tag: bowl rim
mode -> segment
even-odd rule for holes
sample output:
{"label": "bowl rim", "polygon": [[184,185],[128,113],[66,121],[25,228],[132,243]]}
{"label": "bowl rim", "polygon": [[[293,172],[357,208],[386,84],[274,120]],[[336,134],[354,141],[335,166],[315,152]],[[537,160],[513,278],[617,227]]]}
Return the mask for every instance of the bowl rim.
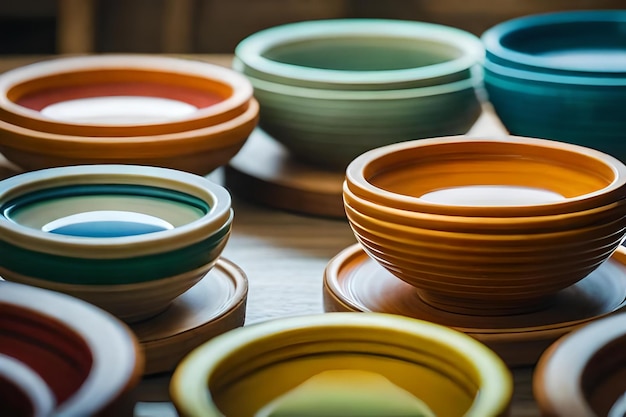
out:
{"label": "bowl rim", "polygon": [[533,393],[540,409],[553,415],[579,417],[595,415],[588,403],[584,400],[585,396],[581,387],[582,377],[588,362],[600,350],[612,341],[625,336],[626,313],[621,313],[605,317],[590,323],[553,343],[543,354],[537,363],[532,382]]}
{"label": "bowl rim", "polygon": [[0,380],[5,379],[22,393],[31,405],[33,417],[44,417],[52,414],[57,403],[52,391],[39,374],[18,360],[10,356],[0,352]]}
{"label": "bowl rim", "polygon": [[348,100],[352,101],[393,100],[397,100],[423,98],[455,93],[466,90],[478,89],[482,84],[482,77],[481,70],[477,69],[473,73],[471,77],[460,80],[437,85],[411,88],[378,90],[353,90],[331,89],[321,89],[283,84],[258,78],[251,76],[248,77],[254,87],[256,92],[269,92],[273,94],[303,98],[334,101]]}
{"label": "bowl rim", "polygon": [[184,358],[175,370],[170,383],[170,395],[178,410],[188,416],[223,416],[207,393],[207,382],[212,372],[240,350],[258,343],[267,343],[271,338],[290,331],[295,331],[330,329],[361,329],[363,337],[367,336],[368,330],[375,329],[404,334],[406,338],[426,340],[434,345],[444,345],[455,351],[472,365],[479,381],[480,392],[465,415],[479,417],[500,415],[506,410],[512,394],[512,380],[509,370],[499,357],[483,344],[464,334],[446,327],[432,323],[395,315],[379,313],[327,313],[322,314],[291,317],[268,321],[228,332],[198,347]]}
{"label": "bowl rim", "polygon": [[[352,192],[364,199],[394,208],[427,213],[455,216],[492,217],[511,217],[562,214],[591,209],[621,200],[626,198],[626,166],[616,158],[600,151],[582,146],[553,140],[513,136],[488,138],[458,135],[452,136],[415,140],[388,145],[365,152],[353,160],[346,169],[346,181]],[[405,153],[433,146],[449,146],[456,143],[485,145],[494,144],[517,148],[530,146],[542,148],[561,153],[577,154],[594,161],[600,164],[613,173],[613,179],[606,187],[592,192],[553,203],[526,205],[496,206],[476,206],[448,205],[429,202],[417,197],[395,193],[376,186],[367,179],[365,171],[372,163],[390,155]]]}
{"label": "bowl rim", "polygon": [[44,232],[14,222],[0,214],[0,232],[2,239],[14,245],[28,249],[61,256],[69,254],[74,257],[87,256],[92,258],[111,259],[159,253],[178,248],[200,241],[217,232],[231,219],[232,213],[230,193],[224,187],[202,176],[172,169],[134,165],[102,164],[104,165],[84,165],[50,168],[20,174],[2,181],[0,189],[0,205],[19,196],[45,189],[78,184],[100,184],[105,181],[110,184],[114,181],[123,184],[136,184],[148,187],[161,187],[189,194],[205,202],[210,210],[198,219],[170,230],[130,236],[102,238],[68,236]]}
{"label": "bowl rim", "polygon": [[[487,233],[491,235],[507,235],[517,233],[556,233],[571,230],[571,226],[562,224],[565,221],[577,222],[593,216],[602,216],[602,220],[606,221],[607,212],[611,215],[611,221],[615,221],[626,213],[626,199],[582,210],[557,214],[526,216],[477,216],[448,215],[435,213],[429,213],[393,207],[363,198],[351,190],[348,183],[344,180],[343,197],[344,209],[355,211],[361,216],[366,216],[378,222],[386,222],[402,228],[411,228],[416,227],[426,230],[471,233]],[[585,227],[591,226],[590,221],[585,221]],[[616,213],[624,212],[613,219]],[[623,210],[618,210],[621,206]],[[577,229],[581,228],[577,224]]]}
{"label": "bowl rim", "polygon": [[0,303],[12,305],[16,308],[30,311],[36,315],[62,324],[82,338],[88,346],[93,357],[92,367],[85,381],[77,392],[56,408],[55,412],[64,415],[94,415],[108,406],[110,401],[120,397],[123,393],[137,384],[142,376],[144,364],[144,358],[136,338],[127,326],[108,313],[88,303],[73,297],[52,291],[11,282],[0,281]]}
{"label": "bowl rim", "polygon": [[[101,130],[108,132],[117,132],[116,135],[127,135],[136,130],[141,134],[141,130],[150,127],[157,131],[171,130],[171,133],[214,124],[213,120],[218,123],[223,122],[222,117],[227,116],[227,120],[243,112],[253,95],[253,88],[246,77],[231,69],[204,61],[176,57],[156,56],[140,54],[106,54],[90,56],[64,57],[42,61],[13,69],[0,75],[0,112],[6,112],[19,121],[21,126],[28,126],[34,120],[49,133],[60,133],[66,128],[91,132]],[[29,82],[38,78],[59,75],[70,75],[94,70],[119,71],[134,70],[163,72],[212,79],[218,83],[228,86],[232,91],[228,97],[210,106],[198,110],[187,116],[166,122],[151,123],[109,124],[105,125],[57,120],[44,116],[38,111],[19,105],[8,98],[7,93],[18,85]]]}
{"label": "bowl rim", "polygon": [[[235,48],[235,57],[243,64],[241,70],[245,73],[252,69],[251,75],[257,77],[276,77],[287,84],[294,81],[303,82],[310,86],[331,85],[339,88],[347,86],[361,85],[368,89],[376,85],[401,85],[430,78],[435,78],[464,71],[483,61],[484,49],[479,38],[468,32],[453,27],[424,22],[388,19],[344,18],[304,21],[284,24],[259,31],[242,40]],[[325,39],[339,36],[360,37],[385,37],[435,41],[458,47],[463,52],[459,58],[423,67],[395,70],[367,71],[352,71],[321,69],[277,62],[263,56],[264,52],[285,42],[291,43],[298,40]]]}
{"label": "bowl rim", "polygon": [[483,65],[484,75],[486,84],[494,82],[493,75],[511,80],[515,80],[530,84],[523,88],[530,88],[530,85],[535,84],[544,85],[544,84],[560,86],[571,89],[578,87],[595,87],[600,88],[604,87],[609,88],[622,87],[626,87],[626,77],[620,77],[611,78],[607,77],[597,77],[556,73],[546,73],[520,68],[511,67],[500,64],[489,59],[486,59]]}
{"label": "bowl rim", "polygon": [[546,72],[551,75],[562,74],[576,74],[584,76],[617,76],[622,77],[626,71],[617,69],[607,69],[600,71],[568,65],[561,62],[546,59],[536,55],[516,51],[503,45],[502,41],[504,37],[520,31],[526,31],[548,26],[566,24],[613,23],[626,23],[626,10],[576,10],[542,13],[518,17],[499,23],[488,29],[482,34],[481,39],[485,47],[487,60],[501,61],[501,64],[507,67],[511,64],[516,68],[527,69],[531,71]]}
{"label": "bowl rim", "polygon": [[[249,107],[241,114],[229,120],[212,126],[175,133],[155,135],[120,137],[116,136],[104,137],[93,137],[77,136],[49,133],[22,127],[0,120],[0,131],[9,134],[0,134],[0,147],[17,149],[66,157],[69,153],[74,159],[86,154],[91,157],[99,151],[115,151],[115,157],[119,159],[133,159],[138,152],[143,157],[151,158],[168,157],[211,149],[219,149],[243,143],[249,135],[233,135],[232,132],[242,130],[251,132],[256,125],[259,115],[259,104],[257,100],[251,98]],[[20,140],[13,140],[17,135]]]}

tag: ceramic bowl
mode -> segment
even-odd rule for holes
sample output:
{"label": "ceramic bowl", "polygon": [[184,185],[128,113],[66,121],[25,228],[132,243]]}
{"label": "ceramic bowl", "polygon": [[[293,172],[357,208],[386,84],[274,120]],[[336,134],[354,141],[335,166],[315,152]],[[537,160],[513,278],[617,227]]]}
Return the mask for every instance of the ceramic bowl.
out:
{"label": "ceramic bowl", "polygon": [[626,10],[587,10],[585,11],[565,11],[519,17],[500,23],[486,31],[482,36],[487,58],[491,62],[508,67],[552,74],[623,78],[626,74],[626,50],[623,45],[626,40],[623,27],[626,22]]}
{"label": "ceramic bowl", "polygon": [[253,98],[244,112],[224,122],[201,128],[174,133],[138,136],[102,137],[76,136],[48,133],[19,126],[0,120],[0,151],[7,159],[25,170],[32,170],[60,166],[90,164],[111,164],[115,163],[154,166],[176,169],[204,175],[225,164],[239,151],[256,125],[258,117],[259,105]]}
{"label": "ceramic bowl", "polygon": [[626,124],[619,110],[626,104],[626,51],[623,27],[626,22],[626,11],[622,10],[600,11],[572,11],[526,16],[501,23],[486,31],[482,37],[486,50],[484,69],[485,88],[497,114],[506,128],[515,135],[553,139],[590,147],[610,154],[622,160],[626,160],[626,148],[621,138]]}
{"label": "ceramic bowl", "polygon": [[626,409],[624,394],[626,387],[623,376],[626,368],[626,357],[623,353],[626,340],[626,314],[622,313],[596,321],[560,339],[544,352],[536,368],[533,379],[533,393],[543,416],[560,417],[605,416],[612,417],[623,416]]}
{"label": "ceramic bowl", "polygon": [[[143,359],[137,340],[127,327],[105,312],[85,302],[63,294],[14,283],[0,281],[0,305],[2,312],[0,319],[0,356],[12,360],[12,371],[2,373],[15,386],[28,386],[27,395],[37,394],[39,401],[45,401],[44,408],[49,409],[52,401],[53,415],[110,416],[132,416],[134,405],[133,390],[141,378],[143,367]],[[53,397],[51,401],[48,397],[50,392]]]}
{"label": "ceramic bowl", "polygon": [[0,354],[0,403],[5,414],[14,417],[45,417],[52,414],[56,405],[56,401],[49,386],[46,383],[36,372],[13,357],[2,354]]}
{"label": "ceramic bowl", "polygon": [[376,19],[335,19],[297,22],[262,30],[241,41],[235,50],[235,68],[251,77],[284,85],[335,90],[380,90],[412,88],[444,84],[467,79],[472,69],[483,61],[484,51],[480,41],[472,34],[455,28],[423,22]]}
{"label": "ceramic bowl", "polygon": [[369,255],[394,275],[414,286],[424,301],[441,309],[467,314],[509,314],[542,308],[554,294],[584,278],[610,257],[623,240],[626,232],[625,168],[621,162],[605,154],[572,145],[551,141],[514,137],[495,140],[461,137],[451,137],[414,141],[375,149],[356,158],[348,167],[343,191],[346,214],[354,234]]}
{"label": "ceramic bowl", "polygon": [[481,114],[481,106],[476,89],[481,79],[476,76],[459,81],[427,87],[375,91],[329,90],[289,86],[250,77],[255,90],[255,95],[261,105],[259,126],[289,150],[292,155],[317,165],[343,169],[354,158],[367,150],[392,143],[421,138],[466,133]]}
{"label": "ceramic bowl", "polygon": [[626,103],[626,75],[619,77],[595,77],[587,75],[574,75],[546,74],[539,72],[508,67],[487,61],[484,67],[484,81],[486,91],[496,113],[508,131],[515,135],[545,138],[586,146],[608,153],[626,162],[626,147],[622,140],[622,133],[626,128],[626,122],[619,111]]}
{"label": "ceramic bowl", "polygon": [[[331,313],[323,315],[298,317],[276,320],[235,330],[218,337],[196,349],[183,360],[174,373],[170,387],[170,395],[181,417],[235,415],[243,417],[260,416],[263,408],[307,380],[325,371],[364,371],[376,374],[419,399],[437,415],[454,416],[495,416],[506,415],[512,391],[511,377],[506,367],[497,356],[483,345],[459,332],[434,324],[398,316],[369,313]],[[304,408],[299,415],[316,411]]]}
{"label": "ceramic bowl", "polygon": [[233,70],[204,62],[177,58],[127,54],[72,57],[66,57],[37,63],[15,69],[0,75],[0,119],[12,124],[34,130],[65,135],[95,137],[118,137],[160,135],[198,129],[225,122],[243,113],[252,97],[252,88],[248,80]]}
{"label": "ceramic bowl", "polygon": [[129,321],[144,318],[164,309],[174,298],[195,284],[215,264],[229,237],[233,217],[229,193],[222,187],[200,176],[162,168],[124,165],[94,165],[56,168],[18,175],[2,182],[0,197],[0,222],[2,254],[0,258],[0,275],[9,280],[14,280],[67,292],[83,297]]}

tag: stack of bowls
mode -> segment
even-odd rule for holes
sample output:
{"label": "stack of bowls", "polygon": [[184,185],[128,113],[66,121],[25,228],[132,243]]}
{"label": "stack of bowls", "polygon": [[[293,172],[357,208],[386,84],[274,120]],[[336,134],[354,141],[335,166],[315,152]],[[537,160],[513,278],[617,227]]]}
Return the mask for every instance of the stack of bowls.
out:
{"label": "stack of bowls", "polygon": [[[350,411],[345,415],[433,415],[452,417],[493,417],[507,415],[512,392],[512,379],[509,371],[499,357],[479,342],[457,331],[435,324],[399,316],[373,313],[330,313],[321,315],[295,317],[272,321],[231,331],[199,347],[186,357],[177,368],[170,383],[170,395],[180,417],[215,417],[228,416],[249,417],[273,415],[305,416],[344,415],[338,410],[342,406]],[[363,406],[363,399],[356,403],[341,404],[347,396],[340,393],[351,388],[343,379],[325,381],[337,388],[330,396],[302,401],[298,410],[272,412],[271,406],[320,374],[335,371],[362,371],[377,375],[379,379],[368,387],[373,397],[382,402],[378,413],[369,409],[362,414],[354,412]],[[380,388],[382,379],[402,390],[415,401],[422,401],[432,413],[391,413],[387,410],[396,404]],[[320,412],[325,406],[333,408],[330,414]]]}
{"label": "stack of bowls", "polygon": [[626,161],[626,144],[623,139],[626,123],[622,110],[626,104],[626,34],[623,29],[626,24],[626,10],[614,11],[572,11],[522,17],[499,24],[485,32],[482,37],[486,52],[484,71],[485,86],[495,111],[511,134],[560,140],[598,149]]}
{"label": "stack of bowls", "polygon": [[7,159],[26,170],[69,165],[108,163],[136,164],[166,167],[188,171],[203,175],[228,162],[238,151],[256,125],[259,105],[252,97],[252,87],[247,79],[233,70],[202,62],[175,58],[127,55],[61,58],[18,68],[0,75],[0,150]]}
{"label": "stack of bowls", "polygon": [[344,190],[344,205],[349,222],[358,240],[369,255],[394,275],[414,286],[425,302],[440,309],[464,314],[505,315],[541,308],[554,294],[584,278],[610,257],[622,241],[626,231],[626,166],[615,158],[595,150],[556,141],[513,137],[492,140],[459,136],[421,140],[386,146],[364,153],[348,165]]}
{"label": "stack of bowls", "polygon": [[0,388],[0,408],[3,416],[28,417],[69,416],[132,417],[135,400],[133,392],[141,377],[144,363],[136,338],[124,324],[105,312],[85,302],[63,294],[23,285],[0,281]]}
{"label": "stack of bowls", "polygon": [[214,267],[230,235],[233,217],[229,192],[201,176],[163,168],[126,165],[88,165],[82,166],[50,168],[18,175],[3,181],[0,188],[0,274],[4,279],[50,289],[74,295],[101,307],[129,323],[151,317],[166,309],[174,299],[192,287]]}
{"label": "stack of bowls", "polygon": [[420,22],[368,19],[339,19],[292,23],[260,31],[241,41],[235,51],[234,68],[246,75],[252,83],[261,106],[260,126],[298,158],[323,166],[343,169],[353,158],[367,150],[390,143],[426,137],[465,133],[473,124],[482,110],[475,88],[483,81],[480,72],[484,51],[479,39],[468,33],[455,28]]}

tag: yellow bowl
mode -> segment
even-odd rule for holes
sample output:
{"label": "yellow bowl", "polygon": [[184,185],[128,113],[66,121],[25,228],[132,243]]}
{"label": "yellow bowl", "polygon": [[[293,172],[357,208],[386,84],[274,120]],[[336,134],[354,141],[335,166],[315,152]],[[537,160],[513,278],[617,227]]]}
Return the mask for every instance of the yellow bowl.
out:
{"label": "yellow bowl", "polygon": [[331,313],[323,315],[305,316],[276,320],[235,330],[218,337],[193,351],[178,366],[171,381],[170,394],[180,417],[222,416],[252,417],[267,404],[321,372],[332,370],[362,370],[382,375],[394,384],[419,398],[437,415],[449,417],[464,416],[486,417],[506,415],[512,392],[512,380],[509,371],[497,355],[475,340],[461,333],[439,325],[398,316],[372,313]]}

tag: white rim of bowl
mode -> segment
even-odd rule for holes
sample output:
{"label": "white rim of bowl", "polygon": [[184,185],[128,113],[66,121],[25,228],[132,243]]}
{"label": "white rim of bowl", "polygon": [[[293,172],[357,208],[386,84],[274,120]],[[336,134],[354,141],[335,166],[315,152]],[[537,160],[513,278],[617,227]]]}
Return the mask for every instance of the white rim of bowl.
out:
{"label": "white rim of bowl", "polygon": [[335,101],[346,100],[356,101],[387,100],[395,100],[425,97],[455,93],[460,91],[480,88],[482,84],[482,77],[477,69],[472,77],[459,81],[431,86],[412,88],[385,90],[351,90],[319,89],[281,84],[252,77],[248,77],[256,91],[264,91],[273,93],[279,95],[291,96],[314,99]]}
{"label": "white rim of bowl", "polygon": [[8,71],[0,75],[0,107],[12,113],[28,118],[67,125],[101,127],[90,123],[83,123],[54,120],[44,116],[38,111],[21,106],[8,99],[6,92],[18,85],[38,78],[67,73],[86,71],[97,69],[110,70],[135,70],[158,71],[174,73],[205,78],[212,78],[231,87],[232,95],[206,108],[198,110],[185,117],[161,123],[135,124],[122,124],[106,125],[107,128],[112,127],[151,125],[162,125],[206,118],[223,113],[243,105],[254,95],[252,86],[246,77],[231,69],[210,63],[188,59],[169,57],[157,57],[148,55],[120,54],[114,55],[86,56],[61,58],[35,63]]}
{"label": "white rim of bowl", "polygon": [[[118,397],[131,381],[137,361],[141,361],[143,367],[143,358],[137,355],[137,343],[135,337],[128,328],[111,315],[100,309],[79,299],[60,293],[15,283],[0,281],[0,302],[12,305],[20,309],[33,311],[37,315],[47,316],[63,324],[86,342],[93,359],[92,367],[87,378],[78,390],[55,410],[55,415],[75,416],[78,410],[85,412],[91,410],[90,415],[99,412],[112,400]],[[120,355],[120,352],[134,353],[132,355]],[[24,288],[29,292],[28,297],[24,297]],[[58,308],[60,300],[63,304],[63,308]]]}
{"label": "white rim of bowl", "polygon": [[373,328],[405,334],[410,331],[416,339],[426,339],[433,344],[446,346],[458,352],[459,356],[470,359],[479,380],[480,394],[475,399],[464,417],[474,417],[497,416],[506,410],[512,391],[512,384],[508,369],[498,356],[483,344],[460,332],[436,324],[400,316],[380,313],[343,313],[327,313],[318,315],[293,317],[275,320],[231,331],[214,339],[197,348],[184,358],[175,371],[170,384],[170,390],[178,408],[185,415],[191,417],[216,417],[222,415],[207,393],[207,385],[209,376],[218,366],[242,348],[292,330],[335,328],[363,329],[363,335]]}
{"label": "white rim of bowl", "polygon": [[[601,349],[614,340],[625,336],[626,312],[597,320],[566,336],[551,346],[542,356],[537,365],[537,371],[533,378],[533,391],[543,408],[548,407],[559,416],[584,417],[596,415],[587,403],[581,386],[583,373],[589,360]],[[593,340],[594,348],[590,348],[589,341]],[[571,359],[575,357],[575,362]]]}
{"label": "white rim of bowl", "polygon": [[87,256],[91,258],[106,259],[125,258],[160,253],[187,246],[207,238],[219,230],[232,220],[231,196],[225,188],[201,176],[171,169],[143,166],[110,164],[112,165],[89,165],[52,168],[20,174],[0,182],[0,205],[19,196],[45,189],[71,185],[100,184],[135,184],[150,187],[158,187],[189,194],[205,202],[210,208],[208,213],[196,220],[173,229],[140,235],[104,238],[78,237],[49,233],[15,223],[2,216],[0,218],[0,231],[2,239],[16,246],[45,253],[73,257]]}
{"label": "white rim of bowl", "polygon": [[[452,27],[424,22],[384,19],[331,19],[299,22],[277,26],[254,33],[240,42],[235,49],[235,55],[243,65],[261,74],[269,74],[293,80],[302,80],[313,83],[329,83],[339,85],[361,84],[366,85],[403,83],[431,78],[436,78],[463,71],[481,63],[484,57],[484,49],[479,38],[468,32]],[[287,43],[313,39],[328,39],[336,36],[394,38],[433,41],[455,47],[463,52],[459,58],[440,63],[417,68],[375,71],[348,71],[313,68],[274,61],[263,56],[268,49]]]}
{"label": "white rim of bowl", "polygon": [[[592,202],[597,198],[626,186],[626,166],[615,157],[596,150],[568,143],[545,139],[510,136],[499,138],[483,138],[460,135],[456,136],[422,139],[388,145],[365,152],[354,159],[348,166],[346,170],[346,180],[352,192],[362,198],[369,200],[365,195],[377,195],[376,201],[387,201],[389,206],[395,208],[409,208],[429,213],[478,217],[517,217],[522,209],[525,216],[531,216],[559,214],[598,207]],[[424,147],[458,143],[498,143],[522,146],[527,145],[536,146],[569,152],[575,152],[598,161],[613,173],[614,177],[610,184],[599,190],[553,203],[509,206],[473,206],[449,205],[433,203],[418,197],[390,192],[374,185],[366,178],[364,171],[370,163],[391,154],[401,153],[405,151]],[[621,199],[616,197],[615,201]]]}
{"label": "white rim of bowl", "polygon": [[0,353],[0,376],[6,377],[9,382],[20,390],[29,401],[32,407],[32,417],[46,417],[52,414],[56,405],[56,400],[50,388],[39,374],[23,363],[12,357],[5,354]]}

